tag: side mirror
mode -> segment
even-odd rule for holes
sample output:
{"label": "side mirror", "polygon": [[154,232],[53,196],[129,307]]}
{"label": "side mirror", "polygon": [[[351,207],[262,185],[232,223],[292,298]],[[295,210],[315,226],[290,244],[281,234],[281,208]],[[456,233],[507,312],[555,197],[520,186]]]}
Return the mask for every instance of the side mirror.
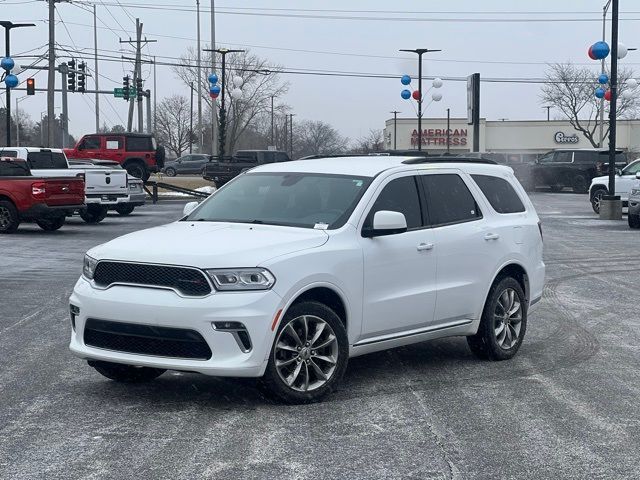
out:
{"label": "side mirror", "polygon": [[622,176],[622,170],[620,168],[616,168],[615,171],[617,176]]}
{"label": "side mirror", "polygon": [[407,231],[407,225],[405,216],[402,213],[393,211],[382,210],[375,213],[373,221],[373,227],[363,229],[362,236],[369,238],[402,233]]}
{"label": "side mirror", "polygon": [[640,172],[637,172],[635,176],[636,178],[636,179],[640,180]]}
{"label": "side mirror", "polygon": [[193,212],[199,205],[199,202],[195,201],[191,202],[189,202],[184,206],[183,211],[183,215],[186,216]]}

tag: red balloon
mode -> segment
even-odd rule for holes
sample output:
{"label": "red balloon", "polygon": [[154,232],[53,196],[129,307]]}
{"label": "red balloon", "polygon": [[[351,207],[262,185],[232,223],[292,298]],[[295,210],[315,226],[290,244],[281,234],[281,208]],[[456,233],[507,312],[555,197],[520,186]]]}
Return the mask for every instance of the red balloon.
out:
{"label": "red balloon", "polygon": [[217,99],[219,95],[217,94],[210,93],[210,97],[213,99]]}
{"label": "red balloon", "polygon": [[417,100],[421,100],[420,99],[421,96],[419,91],[418,90],[414,90],[412,94],[413,99]]}
{"label": "red balloon", "polygon": [[593,46],[590,46],[588,50],[588,55],[592,60],[596,60],[597,59],[593,52]]}
{"label": "red balloon", "polygon": [[607,90],[605,93],[604,98],[605,100],[610,101],[611,101],[611,90]]}

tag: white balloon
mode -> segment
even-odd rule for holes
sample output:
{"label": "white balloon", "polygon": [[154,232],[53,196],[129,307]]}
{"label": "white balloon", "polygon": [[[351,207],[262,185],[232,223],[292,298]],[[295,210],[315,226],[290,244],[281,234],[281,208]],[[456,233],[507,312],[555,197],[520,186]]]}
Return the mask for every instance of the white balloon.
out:
{"label": "white balloon", "polygon": [[442,94],[438,92],[432,94],[432,100],[436,102],[439,102],[442,98]]}
{"label": "white balloon", "polygon": [[629,78],[625,83],[626,87],[630,88],[628,89],[633,89],[637,88],[638,84],[637,80],[633,78]]}
{"label": "white balloon", "polygon": [[432,86],[435,88],[441,88],[443,84],[443,81],[439,78],[435,78],[432,83]]}
{"label": "white balloon", "polygon": [[631,99],[633,96],[633,92],[629,90],[625,90],[621,93],[621,97],[624,99]]}
{"label": "white balloon", "polygon": [[233,83],[235,87],[239,88],[243,85],[244,81],[241,76],[235,76],[233,79]]}
{"label": "white balloon", "polygon": [[618,43],[618,54],[617,52],[618,59],[622,59],[625,58],[628,52],[628,48],[622,43]]}
{"label": "white balloon", "polygon": [[243,93],[241,89],[237,88],[236,88],[231,91],[232,98],[239,99],[242,97]]}

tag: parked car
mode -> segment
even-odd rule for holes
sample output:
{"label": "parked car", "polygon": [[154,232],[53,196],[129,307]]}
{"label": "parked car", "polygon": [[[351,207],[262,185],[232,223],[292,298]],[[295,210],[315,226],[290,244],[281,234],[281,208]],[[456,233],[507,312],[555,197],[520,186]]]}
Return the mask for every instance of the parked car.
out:
{"label": "parked car", "polygon": [[79,177],[72,177],[50,178],[33,176],[26,160],[3,156],[0,160],[0,234],[12,233],[16,231],[21,222],[32,221],[45,231],[52,231],[57,230],[63,226],[67,215],[78,209],[84,209],[84,180]]}
{"label": "parked car", "polygon": [[[636,229],[640,228],[640,183],[639,183],[631,189],[630,194],[628,200],[628,223],[631,228]],[[640,180],[640,173],[635,175],[637,175],[638,180]]]}
{"label": "parked car", "polygon": [[165,154],[164,147],[158,146],[154,137],[150,134],[134,133],[123,133],[121,134],[93,134],[83,136],[77,143],[74,148],[64,150],[69,159],[98,159],[115,161],[123,166],[130,175],[147,181],[152,172],[157,172],[164,166]]}
{"label": "parked car", "polygon": [[71,176],[82,176],[85,181],[86,196],[85,201],[87,208],[78,212],[85,222],[93,224],[101,222],[106,216],[109,209],[127,201],[128,194],[127,173],[120,168],[103,168],[94,166],[87,162],[76,162],[72,169],[62,149],[52,149],[37,147],[5,147],[0,149],[0,155],[25,159],[34,175],[50,177]]}
{"label": "parked car", "polygon": [[172,177],[181,174],[197,174],[201,175],[204,174],[204,168],[212,159],[212,155],[202,154],[188,154],[171,161],[166,162],[165,166],[161,171],[167,175]]}
{"label": "parked car", "polygon": [[542,297],[545,272],[541,225],[533,206],[509,168],[485,161],[430,157],[363,156],[267,164],[237,177],[200,204],[187,203],[181,221],[127,235],[87,251],[82,274],[71,296],[71,350],[103,375],[116,381],[137,382],[154,379],[169,368],[219,376],[262,377],[269,390],[288,402],[314,402],[330,392],[343,375],[350,357],[447,336],[466,336],[471,350],[483,359],[502,360],[514,357],[525,336],[528,310]]}
{"label": "parked car", "polygon": [[[637,175],[640,171],[640,160],[636,160],[617,172],[615,178],[615,194],[620,196],[623,207],[627,207],[629,196],[631,189],[639,184]],[[599,213],[600,207],[600,202],[603,196],[608,194],[609,176],[601,176],[593,178],[589,190],[589,196],[592,207],[595,213]]]}
{"label": "parked car", "polygon": [[238,175],[257,166],[265,164],[291,161],[286,152],[265,150],[240,150],[233,157],[223,159],[222,161],[214,160],[206,164],[202,175],[204,179],[215,182],[216,186],[220,187]]}
{"label": "parked car", "polygon": [[[575,193],[587,193],[592,179],[597,176],[608,174],[608,151],[595,149],[559,149],[544,154],[533,163],[513,164],[511,165],[517,178],[528,191],[540,187],[548,187],[554,192],[560,192],[566,187],[572,188]],[[627,156],[620,150],[616,155],[616,168],[622,168],[628,163]]]}

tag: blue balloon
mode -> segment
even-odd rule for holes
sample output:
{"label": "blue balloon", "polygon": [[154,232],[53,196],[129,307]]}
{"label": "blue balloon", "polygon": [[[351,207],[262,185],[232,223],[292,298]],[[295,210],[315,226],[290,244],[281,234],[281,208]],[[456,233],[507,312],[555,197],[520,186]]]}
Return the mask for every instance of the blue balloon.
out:
{"label": "blue balloon", "polygon": [[598,98],[604,98],[605,94],[605,90],[603,88],[599,87],[595,90],[595,96]]}
{"label": "blue balloon", "polygon": [[15,88],[19,83],[18,77],[12,74],[10,74],[6,76],[4,80],[7,87],[10,88]]}
{"label": "blue balloon", "polygon": [[603,85],[608,83],[609,81],[609,77],[605,74],[601,74],[598,78],[598,83]]}
{"label": "blue balloon", "polygon": [[411,97],[411,93],[409,90],[405,89],[406,90],[402,90],[401,95],[402,98],[406,100],[410,99]]}
{"label": "blue balloon", "polygon": [[405,74],[401,78],[401,83],[406,86],[407,84],[408,86],[411,82],[411,78],[410,76]]}
{"label": "blue balloon", "polygon": [[210,83],[215,84],[218,82],[218,76],[214,73],[213,73],[209,75],[208,79]]}
{"label": "blue balloon", "polygon": [[609,55],[610,51],[610,47],[605,41],[600,41],[593,44],[592,48],[592,52],[595,58],[596,59],[600,60],[605,58]]}
{"label": "blue balloon", "polygon": [[0,62],[0,67],[6,71],[10,71],[14,68],[15,64],[14,60],[12,58],[8,57],[4,57]]}
{"label": "blue balloon", "polygon": [[214,86],[210,88],[210,93],[216,95],[220,94],[221,89],[219,86],[215,85]]}

